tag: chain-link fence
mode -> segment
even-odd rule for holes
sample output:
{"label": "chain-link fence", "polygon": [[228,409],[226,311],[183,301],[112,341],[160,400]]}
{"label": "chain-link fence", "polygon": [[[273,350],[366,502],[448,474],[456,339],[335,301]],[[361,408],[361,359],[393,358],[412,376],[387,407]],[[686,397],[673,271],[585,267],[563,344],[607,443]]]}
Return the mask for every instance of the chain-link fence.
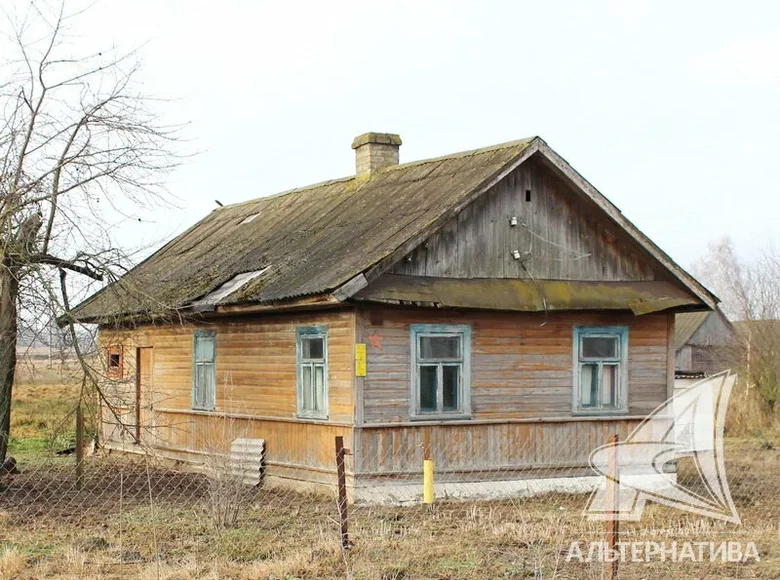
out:
{"label": "chain-link fence", "polygon": [[[623,472],[614,484],[589,466],[592,451],[615,435],[626,445],[638,421],[572,421],[566,426],[517,422],[471,428],[460,422],[396,428],[351,428],[323,443],[301,437],[286,444],[303,447],[295,469],[278,461],[279,438],[291,436],[288,431],[270,434],[267,421],[211,414],[195,435],[187,419],[164,424],[155,419],[141,429],[125,416],[99,407],[60,371],[49,383],[20,386],[14,404],[14,434],[9,450],[17,465],[7,462],[0,472],[0,578],[374,578],[383,580],[425,578],[600,578],[617,570],[619,578],[780,578],[780,434],[770,428],[728,437],[700,457],[679,446],[672,457],[650,453],[666,466],[661,483],[686,493],[636,494],[635,489],[653,490],[643,476],[632,484]],[[617,535],[610,535],[610,522],[594,518],[594,498],[607,491],[642,513],[639,521],[619,521]],[[190,440],[190,454],[173,453],[172,442]],[[670,432],[677,442],[690,426],[677,422]],[[740,523],[701,514],[719,510]],[[84,429],[77,428],[80,405]],[[714,482],[712,472],[726,478]]]}
{"label": "chain-link fence", "polygon": [[[600,578],[605,570],[604,559],[618,559],[620,578],[696,577],[701,578],[776,578],[780,572],[780,452],[769,439],[726,439],[724,463],[740,525],[724,522],[649,502],[640,522],[621,522],[617,551],[604,550],[606,523],[583,516],[595,484],[602,480],[578,465],[532,465],[480,470],[437,470],[436,460],[449,450],[390,446],[379,462],[392,467],[392,474],[362,480],[353,478],[354,457],[345,451],[345,486],[350,501],[339,514],[335,445],[330,486],[319,486],[317,492],[264,479],[251,461],[236,458],[235,447],[225,453],[215,452],[199,466],[177,463],[143,447],[127,452],[101,450],[85,456],[78,466],[73,455],[31,454],[18,458],[17,473],[4,473],[0,495],[2,542],[0,569],[4,577],[37,578],[73,577],[210,578]],[[703,495],[708,492],[697,463],[690,456],[677,459],[675,478],[680,485]],[[431,457],[434,501],[425,505],[425,457]],[[342,516],[346,516],[347,548],[342,549]]]}

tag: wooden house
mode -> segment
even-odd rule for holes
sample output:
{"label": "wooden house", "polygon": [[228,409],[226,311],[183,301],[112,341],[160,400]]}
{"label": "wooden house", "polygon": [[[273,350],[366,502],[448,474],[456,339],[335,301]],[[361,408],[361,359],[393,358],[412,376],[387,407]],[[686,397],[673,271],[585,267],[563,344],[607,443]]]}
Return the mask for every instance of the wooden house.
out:
{"label": "wooden house", "polygon": [[334,436],[342,435],[351,450],[347,483],[354,492],[416,481],[425,447],[434,456],[436,471],[451,482],[514,481],[529,476],[586,475],[588,454],[615,432],[624,436],[672,393],[674,372],[674,321],[676,312],[712,310],[718,300],[663,252],[539,137],[400,165],[398,135],[368,133],[355,138],[356,175],[219,208],[129,272],[73,310],[79,321],[99,324],[116,414],[104,412],[103,445],[131,449],[145,446],[170,457],[197,463],[209,459],[214,443],[235,434],[264,440],[266,482],[331,486],[334,481]]}

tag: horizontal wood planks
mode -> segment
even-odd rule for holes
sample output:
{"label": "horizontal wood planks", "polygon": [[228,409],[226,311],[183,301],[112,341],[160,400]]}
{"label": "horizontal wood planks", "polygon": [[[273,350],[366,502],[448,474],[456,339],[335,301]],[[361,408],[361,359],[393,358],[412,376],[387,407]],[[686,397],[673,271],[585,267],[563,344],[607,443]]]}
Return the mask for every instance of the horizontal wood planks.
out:
{"label": "horizontal wood planks", "polygon": [[575,325],[629,325],[628,382],[629,415],[643,415],[652,411],[666,399],[667,379],[667,316],[663,314],[637,317],[627,313],[555,313],[545,314],[469,311],[447,311],[404,308],[386,308],[380,311],[361,311],[361,340],[368,343],[368,371],[363,383],[363,416],[365,424],[408,421],[410,413],[410,324],[470,324],[472,329],[471,379],[472,391],[472,416],[476,419],[564,417],[572,415],[573,361],[573,329]]}
{"label": "horizontal wood planks", "polygon": [[[634,316],[629,313],[563,312],[548,314],[382,307],[327,312],[274,315],[173,326],[146,326],[119,332],[101,331],[102,344],[125,344],[125,381],[112,381],[118,402],[130,407],[125,412],[132,415],[136,345],[154,347],[153,390],[151,419],[145,442],[176,456],[202,458],[235,437],[265,438],[269,474],[310,481],[327,482],[333,477],[333,437],[343,435],[354,452],[355,469],[362,474],[388,474],[418,467],[426,431],[430,439],[438,470],[470,478],[481,472],[523,472],[531,468],[557,470],[583,468],[591,451],[617,430],[621,437],[666,399],[669,315]],[[410,422],[410,324],[469,324],[472,336],[471,368],[473,423],[427,426]],[[573,332],[574,325],[628,325],[629,413],[637,419],[572,420]],[[328,326],[330,416],[328,421],[296,419],[295,328],[316,325]],[[217,414],[191,410],[192,368],[192,333],[197,329],[212,329],[216,332]],[[354,401],[354,341],[367,344],[367,375],[358,380],[362,401]],[[108,421],[103,434],[118,438]],[[363,425],[353,434],[352,423]]]}
{"label": "horizontal wood planks", "polygon": [[[134,345],[154,347],[154,382],[158,405],[182,409],[191,408],[192,395],[193,335],[195,330],[214,330],[216,338],[216,411],[276,417],[295,418],[297,411],[296,370],[296,327],[322,325],[328,328],[328,359],[329,419],[339,422],[350,422],[353,414],[352,381],[354,338],[354,312],[347,310],[316,313],[259,316],[241,319],[224,319],[206,323],[156,326],[148,325],[125,331],[101,330],[101,341],[108,343],[122,341],[128,345],[125,350],[134,352]],[[126,374],[129,380],[134,380],[132,367]]]}
{"label": "horizontal wood planks", "polygon": [[292,470],[334,472],[335,460],[333,447],[334,437],[340,435],[351,441],[352,427],[323,423],[278,421],[198,413],[155,411],[154,445],[161,448],[189,451],[205,452],[213,456],[230,450],[230,442],[238,438],[265,439],[265,457],[269,475],[274,475],[281,469]]}
{"label": "horizontal wood planks", "polygon": [[[125,354],[124,380],[106,381],[105,390],[111,403],[122,407],[122,421],[135,425],[135,353],[138,346],[153,347],[154,365],[152,376],[153,394],[142,393],[142,401],[151,404],[149,424],[142,429],[142,441],[153,446],[189,454],[208,451],[210,445],[224,445],[228,437],[250,436],[265,439],[268,465],[289,465],[284,469],[333,468],[333,437],[338,434],[351,438],[351,424],[353,420],[353,361],[355,330],[354,311],[344,309],[313,313],[255,316],[176,325],[146,325],[131,329],[100,329],[101,345],[123,344]],[[296,327],[327,326],[328,340],[328,420],[297,420]],[[197,330],[214,330],[216,338],[216,412],[192,411],[193,333]],[[102,436],[108,440],[129,442],[128,437],[121,438],[116,420],[104,405]]]}

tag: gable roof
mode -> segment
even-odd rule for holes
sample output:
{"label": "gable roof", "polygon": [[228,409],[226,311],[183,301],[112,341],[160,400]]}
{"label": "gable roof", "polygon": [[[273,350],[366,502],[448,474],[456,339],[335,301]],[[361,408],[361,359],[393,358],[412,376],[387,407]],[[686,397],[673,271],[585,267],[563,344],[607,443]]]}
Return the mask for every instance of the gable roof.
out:
{"label": "gable roof", "polygon": [[374,172],[369,176],[356,176],[329,181],[238,204],[218,208],[121,278],[78,305],[71,314],[83,322],[107,322],[117,317],[154,315],[183,310],[200,310],[246,304],[272,304],[302,297],[330,294],[342,301],[355,294],[463,209],[532,155],[539,153],[579,187],[606,212],[608,216],[627,232],[679,282],[707,307],[713,307],[717,299],[678,266],[539,138],[535,137],[438,158],[392,166]]}
{"label": "gable roof", "polygon": [[679,350],[690,340],[693,335],[701,326],[712,312],[706,311],[701,312],[679,313],[675,315],[674,342],[674,346],[675,350]]}
{"label": "gable roof", "polygon": [[[715,332],[724,337],[727,336],[732,337],[736,337],[736,323],[732,324],[720,308],[716,308],[712,311],[676,313],[675,317],[674,342],[675,352],[690,343],[696,338],[696,345],[710,344],[711,336],[709,339],[701,335],[697,337],[697,332],[709,321],[718,326],[709,326],[709,333]],[[723,329],[722,331],[716,330],[719,328]],[[703,338],[706,342],[701,342]],[[716,317],[711,320],[711,317]]]}

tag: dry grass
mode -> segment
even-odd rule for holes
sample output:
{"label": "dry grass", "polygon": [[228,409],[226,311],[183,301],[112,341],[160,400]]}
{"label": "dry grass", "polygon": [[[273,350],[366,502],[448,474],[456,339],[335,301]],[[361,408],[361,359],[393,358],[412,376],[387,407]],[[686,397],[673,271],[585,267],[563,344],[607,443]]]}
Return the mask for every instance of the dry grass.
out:
{"label": "dry grass", "polygon": [[[203,475],[183,472],[141,459],[116,456],[93,458],[87,467],[86,487],[79,493],[72,488],[72,461],[52,460],[37,472],[29,471],[8,481],[9,487],[0,494],[0,508],[9,514],[0,527],[7,556],[4,577],[31,578],[270,578],[281,580],[312,578],[337,579],[350,577],[389,580],[425,578],[449,579],[492,578],[599,578],[601,565],[566,561],[566,551],[573,541],[588,542],[602,539],[602,525],[582,519],[586,496],[558,494],[513,501],[467,502],[441,502],[432,506],[382,507],[352,506],[350,528],[354,546],[345,556],[339,551],[335,500],[279,490],[255,489],[244,504],[236,528],[217,529],[208,517],[209,483]],[[735,527],[649,503],[641,524],[623,524],[623,539],[646,541],[725,541],[756,542],[763,561],[743,564],[654,562],[623,565],[621,578],[776,578],[780,563],[780,450],[753,440],[729,441],[728,468],[734,497],[744,523]],[[681,479],[690,476],[690,466],[681,466]]]}
{"label": "dry grass", "polygon": [[78,399],[78,387],[53,383],[30,383],[16,385],[12,410],[12,436],[18,439],[42,438],[47,439],[65,429],[71,428],[69,421]]}
{"label": "dry grass", "polygon": [[[76,390],[53,383],[35,381],[19,384],[13,408],[16,451],[20,451],[22,474],[5,480],[7,487],[0,492],[0,578],[171,578],[263,578],[279,580],[365,578],[381,580],[503,578],[601,578],[601,565],[565,561],[570,543],[602,540],[602,525],[582,519],[586,496],[558,494],[514,501],[468,502],[440,502],[433,506],[383,507],[351,506],[350,533],[354,546],[345,555],[340,551],[335,499],[269,489],[255,489],[242,498],[237,524],[228,530],[214,524],[210,514],[209,480],[203,475],[181,471],[145,458],[112,455],[89,458],[84,489],[74,490],[73,458],[52,458],[49,449],[30,442],[50,440],[75,402]],[[752,436],[727,440],[727,471],[733,496],[743,520],[743,526],[723,524],[650,503],[640,524],[622,524],[622,539],[648,541],[755,541],[762,561],[743,564],[654,562],[626,564],[621,569],[621,578],[777,578],[780,561],[780,438],[773,429],[762,429],[759,436],[747,429]],[[691,464],[680,464],[680,479],[694,481]]]}
{"label": "dry grass", "polygon": [[0,553],[0,578],[9,578],[18,577],[27,567],[27,560],[17,548],[13,547],[4,547]]}
{"label": "dry grass", "polygon": [[[34,456],[68,447],[75,438],[75,409],[79,399],[80,389],[80,381],[76,379],[78,373],[75,361],[60,362],[56,361],[51,365],[45,360],[22,359],[17,366],[12,407],[10,453],[18,458]],[[89,428],[94,429],[94,415],[87,413],[86,418]]]}
{"label": "dry grass", "polygon": [[749,437],[760,438],[768,436],[780,436],[780,406],[772,411],[755,388],[748,388],[741,380],[734,388],[729,401],[729,409],[726,422],[726,432],[732,437]]}

